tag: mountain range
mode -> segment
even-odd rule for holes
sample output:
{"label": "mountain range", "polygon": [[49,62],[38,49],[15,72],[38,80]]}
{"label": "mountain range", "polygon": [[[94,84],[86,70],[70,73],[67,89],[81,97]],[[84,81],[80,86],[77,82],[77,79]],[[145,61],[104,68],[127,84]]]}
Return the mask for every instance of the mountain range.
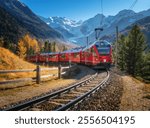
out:
{"label": "mountain range", "polygon": [[30,34],[38,39],[43,40],[64,40],[63,36],[57,31],[49,26],[44,22],[35,14],[24,4],[18,0],[0,0],[0,11],[1,11],[0,15],[0,19],[2,19],[0,23],[1,28],[0,32],[0,36],[10,38],[10,41],[13,37],[13,40],[11,40],[16,42],[18,38],[19,38],[25,33],[30,33]]}
{"label": "mountain range", "polygon": [[102,27],[104,30],[100,33],[100,37],[109,41],[113,41],[112,38],[107,38],[114,35],[116,31],[116,26],[120,27],[119,28],[119,31],[122,31],[127,28],[127,27],[148,16],[150,16],[150,9],[148,10],[142,11],[138,13],[135,12],[131,10],[123,10],[114,16],[107,16],[107,17],[101,14],[98,14],[91,18],[87,20],[83,21],[76,21],[68,19],[64,17],[53,17],[45,18],[40,16],[41,19],[50,26],[60,32],[64,37],[70,41],[75,43],[79,45],[85,45],[86,43],[86,39],[87,35],[89,38],[89,42],[91,42],[95,40],[95,34],[94,29],[98,27]]}
{"label": "mountain range", "polygon": [[89,42],[93,42],[95,39],[95,34],[94,29],[98,27],[102,27],[104,29],[100,34],[101,39],[106,39],[111,42],[115,40],[115,36],[116,26],[120,27],[119,28],[119,31],[123,33],[127,32],[132,25],[134,24],[138,24],[141,26],[143,32],[147,35],[148,41],[150,40],[148,35],[150,34],[149,29],[150,20],[149,19],[150,13],[150,9],[137,13],[131,10],[123,10],[114,16],[107,16],[100,14],[95,15],[95,16],[84,21],[77,21],[65,18],[66,17],[58,17],[58,16],[46,18],[39,16],[38,16],[31,11],[27,6],[18,0],[0,0],[0,33],[0,37],[3,37],[13,42],[17,42],[20,37],[26,33],[28,33],[33,36],[40,40],[44,41],[47,40],[56,40],[59,42],[63,43],[70,44],[69,42],[71,42],[75,44],[83,46],[87,43],[87,41],[86,37],[89,37]]}
{"label": "mountain range", "polygon": [[137,21],[131,25],[127,27],[127,28],[122,31],[121,30],[121,34],[122,34],[126,35],[131,29],[133,26],[134,24],[135,26],[135,24],[140,26],[140,28],[145,35],[147,42],[147,43],[150,47],[150,16],[146,17],[142,19]]}

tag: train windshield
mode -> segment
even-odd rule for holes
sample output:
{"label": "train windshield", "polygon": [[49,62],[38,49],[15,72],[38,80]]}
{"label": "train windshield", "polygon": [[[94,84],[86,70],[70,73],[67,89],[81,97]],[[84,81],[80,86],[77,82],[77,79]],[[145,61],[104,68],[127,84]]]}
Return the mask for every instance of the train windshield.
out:
{"label": "train windshield", "polygon": [[96,44],[96,46],[100,55],[109,55],[110,53],[110,44],[106,41],[98,41]]}

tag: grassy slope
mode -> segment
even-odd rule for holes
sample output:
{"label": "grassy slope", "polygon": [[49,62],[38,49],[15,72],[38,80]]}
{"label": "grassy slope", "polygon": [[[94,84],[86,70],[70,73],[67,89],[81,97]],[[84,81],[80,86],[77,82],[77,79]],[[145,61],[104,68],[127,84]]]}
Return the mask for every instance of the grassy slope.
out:
{"label": "grassy slope", "polygon": [[27,62],[21,59],[17,56],[8,50],[4,48],[0,47],[0,70],[5,70],[20,69],[32,69],[36,67],[35,65]]}
{"label": "grassy slope", "polygon": [[[36,67],[35,65],[27,62],[21,59],[10,51],[4,48],[0,47],[0,70],[9,70],[24,69],[35,69]],[[11,73],[7,74],[0,74],[0,80],[15,79],[15,78],[28,77],[33,77],[31,76],[35,75],[35,73]]]}
{"label": "grassy slope", "polygon": [[[36,65],[32,64],[21,59],[10,51],[4,48],[0,47],[0,70],[9,70],[24,69],[35,69],[36,67]],[[7,80],[11,79],[22,78],[35,77],[35,72],[33,73],[14,73],[4,74],[0,74],[0,80]],[[46,71],[42,72],[42,75],[52,73],[52,74],[55,73],[53,74],[57,73],[57,70],[53,70],[55,71]]]}

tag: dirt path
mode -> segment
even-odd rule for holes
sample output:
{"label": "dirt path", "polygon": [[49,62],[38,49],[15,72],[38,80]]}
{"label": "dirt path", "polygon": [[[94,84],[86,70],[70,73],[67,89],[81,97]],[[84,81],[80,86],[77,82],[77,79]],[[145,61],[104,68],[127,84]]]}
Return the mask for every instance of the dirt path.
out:
{"label": "dirt path", "polygon": [[150,110],[150,99],[145,97],[147,97],[150,96],[150,85],[147,85],[129,76],[122,76],[123,88],[123,95],[121,101],[120,107],[120,111],[145,111]]}

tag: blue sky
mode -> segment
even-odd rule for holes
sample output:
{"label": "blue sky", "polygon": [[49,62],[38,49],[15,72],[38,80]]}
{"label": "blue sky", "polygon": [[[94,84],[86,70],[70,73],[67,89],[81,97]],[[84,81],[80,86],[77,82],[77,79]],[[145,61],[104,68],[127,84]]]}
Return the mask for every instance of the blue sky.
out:
{"label": "blue sky", "polygon": [[[29,6],[32,11],[38,15],[45,17],[55,16],[59,16],[69,18],[75,20],[84,20],[90,18],[94,16],[98,13],[101,13],[101,0],[20,0],[28,6]],[[103,0],[104,15],[108,16],[109,15],[114,15],[118,13],[120,11],[124,9],[129,9],[129,8],[135,0]],[[137,12],[149,9],[150,7],[150,0],[138,0],[137,4],[136,4],[133,9],[136,13]]]}

